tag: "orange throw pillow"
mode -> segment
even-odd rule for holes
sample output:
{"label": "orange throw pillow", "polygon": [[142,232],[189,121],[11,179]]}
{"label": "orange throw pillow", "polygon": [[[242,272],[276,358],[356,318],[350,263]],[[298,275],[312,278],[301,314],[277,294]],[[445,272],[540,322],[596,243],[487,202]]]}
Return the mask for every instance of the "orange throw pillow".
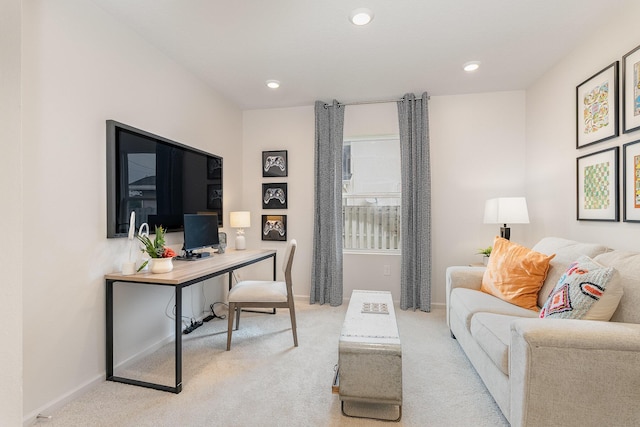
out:
{"label": "orange throw pillow", "polygon": [[530,310],[537,310],[537,303],[538,293],[544,282],[549,268],[549,262],[555,255],[547,255],[533,251],[503,238],[496,237],[486,270],[483,277],[481,291],[492,295],[508,302]]}

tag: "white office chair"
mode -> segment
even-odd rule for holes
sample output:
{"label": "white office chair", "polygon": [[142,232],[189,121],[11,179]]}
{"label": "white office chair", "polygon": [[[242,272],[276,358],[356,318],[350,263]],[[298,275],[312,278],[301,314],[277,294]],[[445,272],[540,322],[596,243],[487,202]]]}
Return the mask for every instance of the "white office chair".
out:
{"label": "white office chair", "polygon": [[245,307],[258,308],[289,308],[294,344],[294,346],[298,346],[296,327],[295,311],[292,284],[291,271],[295,252],[297,245],[296,239],[292,239],[288,244],[282,268],[285,275],[285,282],[271,281],[261,281],[247,280],[237,283],[230,291],[228,295],[229,308],[228,323],[227,352],[230,350],[232,335],[234,309],[236,314],[236,329],[239,329],[239,324],[241,308]]}

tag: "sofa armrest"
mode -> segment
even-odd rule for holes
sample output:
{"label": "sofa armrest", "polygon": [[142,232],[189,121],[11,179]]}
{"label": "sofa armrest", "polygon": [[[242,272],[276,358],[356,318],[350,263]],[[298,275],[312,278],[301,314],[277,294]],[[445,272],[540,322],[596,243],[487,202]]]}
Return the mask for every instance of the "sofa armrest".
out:
{"label": "sofa armrest", "polygon": [[640,425],[640,324],[559,319],[519,319],[512,322],[509,361],[511,390],[510,421],[513,426],[553,425],[559,423],[574,425]]}
{"label": "sofa armrest", "polygon": [[450,296],[452,290],[456,288],[466,288],[480,290],[481,287],[483,274],[486,269],[485,267],[453,266],[449,266],[446,271],[446,314],[447,324],[449,324]]}

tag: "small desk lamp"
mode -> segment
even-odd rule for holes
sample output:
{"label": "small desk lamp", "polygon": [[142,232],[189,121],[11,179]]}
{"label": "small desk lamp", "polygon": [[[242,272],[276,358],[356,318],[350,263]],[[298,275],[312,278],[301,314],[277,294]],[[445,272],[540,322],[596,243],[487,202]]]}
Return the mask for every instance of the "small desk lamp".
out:
{"label": "small desk lamp", "polygon": [[250,212],[246,211],[239,211],[235,212],[230,212],[230,226],[233,228],[237,228],[237,234],[235,244],[236,250],[242,250],[246,249],[246,243],[244,233],[244,228],[250,228]]}
{"label": "small desk lamp", "polygon": [[525,197],[511,197],[507,198],[496,198],[487,200],[485,204],[484,224],[504,224],[500,229],[500,236],[508,240],[510,239],[510,229],[506,223],[517,224],[528,224],[529,220],[527,206]]}

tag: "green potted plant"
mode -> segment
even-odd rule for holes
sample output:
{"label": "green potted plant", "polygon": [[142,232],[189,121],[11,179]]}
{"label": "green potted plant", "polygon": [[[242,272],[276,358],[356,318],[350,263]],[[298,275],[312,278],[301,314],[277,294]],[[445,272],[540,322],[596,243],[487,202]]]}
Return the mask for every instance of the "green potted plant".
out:
{"label": "green potted plant", "polygon": [[143,263],[137,270],[139,272],[150,262],[150,269],[152,273],[163,273],[171,271],[173,268],[172,260],[177,254],[170,248],[165,246],[165,229],[161,226],[155,226],[155,237],[153,240],[147,235],[137,235],[138,240],[143,244],[142,251],[147,253],[151,258]]}
{"label": "green potted plant", "polygon": [[480,248],[477,253],[483,255],[483,264],[486,266],[488,263],[488,261],[492,251],[492,246],[490,246],[486,248]]}

